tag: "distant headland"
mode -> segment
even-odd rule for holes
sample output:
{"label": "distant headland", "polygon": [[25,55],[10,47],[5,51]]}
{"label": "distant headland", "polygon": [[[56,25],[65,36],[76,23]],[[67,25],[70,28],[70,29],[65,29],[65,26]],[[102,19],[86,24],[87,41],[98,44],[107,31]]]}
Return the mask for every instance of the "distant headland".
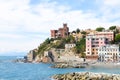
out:
{"label": "distant headland", "polygon": [[37,63],[41,62],[48,63],[52,62],[59,63],[63,62],[64,63],[72,62],[88,63],[86,64],[99,62],[108,63],[119,63],[120,61],[120,49],[119,45],[120,39],[120,27],[118,26],[110,26],[109,29],[105,29],[104,27],[98,27],[94,30],[88,29],[84,30],[80,30],[78,27],[77,29],[72,31],[73,32],[69,32],[69,28],[65,22],[63,25],[64,26],[57,29],[59,30],[50,30],[51,38],[47,38],[44,42],[39,45],[38,48],[34,49],[30,51],[29,52],[24,58],[23,62],[33,62]]}

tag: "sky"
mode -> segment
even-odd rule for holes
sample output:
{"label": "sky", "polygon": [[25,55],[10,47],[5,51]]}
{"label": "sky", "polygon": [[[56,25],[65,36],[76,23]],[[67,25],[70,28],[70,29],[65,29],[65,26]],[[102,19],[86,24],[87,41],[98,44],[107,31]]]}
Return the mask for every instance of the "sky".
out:
{"label": "sky", "polygon": [[94,29],[101,26],[107,29],[109,27],[115,25],[120,26],[120,0],[0,0],[0,55],[24,55],[26,54],[31,50],[38,47],[46,38],[50,37],[50,30],[53,29],[58,29],[59,27],[63,27],[63,23],[67,23],[70,30],[70,31],[75,30],[78,28],[81,29],[87,29],[89,28]]}

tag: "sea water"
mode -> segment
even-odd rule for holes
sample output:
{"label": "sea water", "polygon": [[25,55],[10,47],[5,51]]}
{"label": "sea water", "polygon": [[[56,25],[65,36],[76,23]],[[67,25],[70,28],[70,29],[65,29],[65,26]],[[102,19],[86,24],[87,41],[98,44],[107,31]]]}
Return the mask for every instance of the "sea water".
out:
{"label": "sea water", "polygon": [[14,56],[10,57],[2,56],[0,58],[0,80],[51,80],[51,76],[55,74],[59,74],[71,72],[88,72],[103,73],[118,74],[120,74],[120,69],[119,67],[113,68],[100,67],[96,67],[80,68],[69,68],[63,69],[53,68],[49,67],[53,65],[52,64],[38,63],[15,63],[11,61],[15,59],[17,58],[19,58]]}

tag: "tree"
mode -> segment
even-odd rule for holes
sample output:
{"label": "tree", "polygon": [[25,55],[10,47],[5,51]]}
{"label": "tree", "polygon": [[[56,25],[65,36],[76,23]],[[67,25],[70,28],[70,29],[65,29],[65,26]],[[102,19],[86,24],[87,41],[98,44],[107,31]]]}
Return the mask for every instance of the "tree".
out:
{"label": "tree", "polygon": [[109,29],[110,30],[114,31],[115,34],[119,33],[119,30],[115,27],[117,26],[113,26],[109,27]]}
{"label": "tree", "polygon": [[115,37],[115,42],[118,43],[120,42],[120,34],[117,34]]}
{"label": "tree", "polygon": [[76,33],[79,33],[80,31],[80,29],[78,27],[76,30]]}
{"label": "tree", "polygon": [[82,31],[81,34],[83,34],[83,38],[85,38],[87,33],[84,31]]}
{"label": "tree", "polygon": [[84,55],[85,49],[85,43],[86,43],[84,38],[80,39],[82,40],[76,42],[76,46],[74,50],[77,54],[81,53],[81,55]]}
{"label": "tree", "polygon": [[86,33],[87,32],[83,31],[80,33],[86,35]]}
{"label": "tree", "polygon": [[76,31],[72,31],[72,33],[76,33]]}
{"label": "tree", "polygon": [[116,28],[116,26],[113,26],[109,27],[109,30],[115,30]]}
{"label": "tree", "polygon": [[48,37],[45,41],[46,44],[49,44],[50,43],[50,39]]}
{"label": "tree", "polygon": [[66,43],[75,43],[75,38],[71,35],[69,36],[65,39],[66,41]]}
{"label": "tree", "polygon": [[100,32],[104,30],[106,28],[100,27],[98,27],[97,29],[96,27],[96,31]]}

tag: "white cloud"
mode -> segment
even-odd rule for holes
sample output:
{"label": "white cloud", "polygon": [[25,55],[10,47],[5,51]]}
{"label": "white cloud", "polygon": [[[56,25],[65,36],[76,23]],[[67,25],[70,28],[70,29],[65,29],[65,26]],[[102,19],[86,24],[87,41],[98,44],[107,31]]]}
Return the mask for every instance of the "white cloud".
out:
{"label": "white cloud", "polygon": [[[101,9],[100,7],[100,12],[101,14],[104,10],[104,14],[101,17],[97,18],[96,16],[98,15],[99,11],[95,13],[91,12],[86,13],[85,14],[83,10],[71,10],[71,6],[69,5],[70,6],[61,5],[56,2],[43,2],[36,5],[30,5],[30,0],[0,0],[0,40],[0,44],[2,45],[0,48],[0,52],[19,51],[26,51],[26,52],[38,46],[40,42],[41,42],[46,38],[50,36],[50,29],[56,29],[60,27],[62,27],[62,23],[68,23],[68,25],[70,29],[70,31],[77,29],[75,28],[85,29],[90,28],[94,29],[99,26],[107,26],[107,27],[115,24],[119,25],[118,22],[120,21],[116,21],[111,23],[108,19],[114,19],[115,15],[113,17],[112,14],[110,13],[111,11],[111,9],[109,9],[108,5],[114,6],[117,5],[119,0],[114,0],[117,2],[115,2],[112,0],[109,3],[109,0],[105,0],[101,3],[102,5]],[[45,33],[44,35],[42,34],[31,34],[35,32],[39,33]],[[117,18],[119,15],[119,13],[117,13],[116,16]],[[31,33],[26,35],[27,31]],[[19,34],[17,33],[18,31],[19,33]],[[83,1],[85,0],[81,0]]]}
{"label": "white cloud", "polygon": [[120,4],[120,0],[103,0],[104,4],[108,6],[119,6]]}

